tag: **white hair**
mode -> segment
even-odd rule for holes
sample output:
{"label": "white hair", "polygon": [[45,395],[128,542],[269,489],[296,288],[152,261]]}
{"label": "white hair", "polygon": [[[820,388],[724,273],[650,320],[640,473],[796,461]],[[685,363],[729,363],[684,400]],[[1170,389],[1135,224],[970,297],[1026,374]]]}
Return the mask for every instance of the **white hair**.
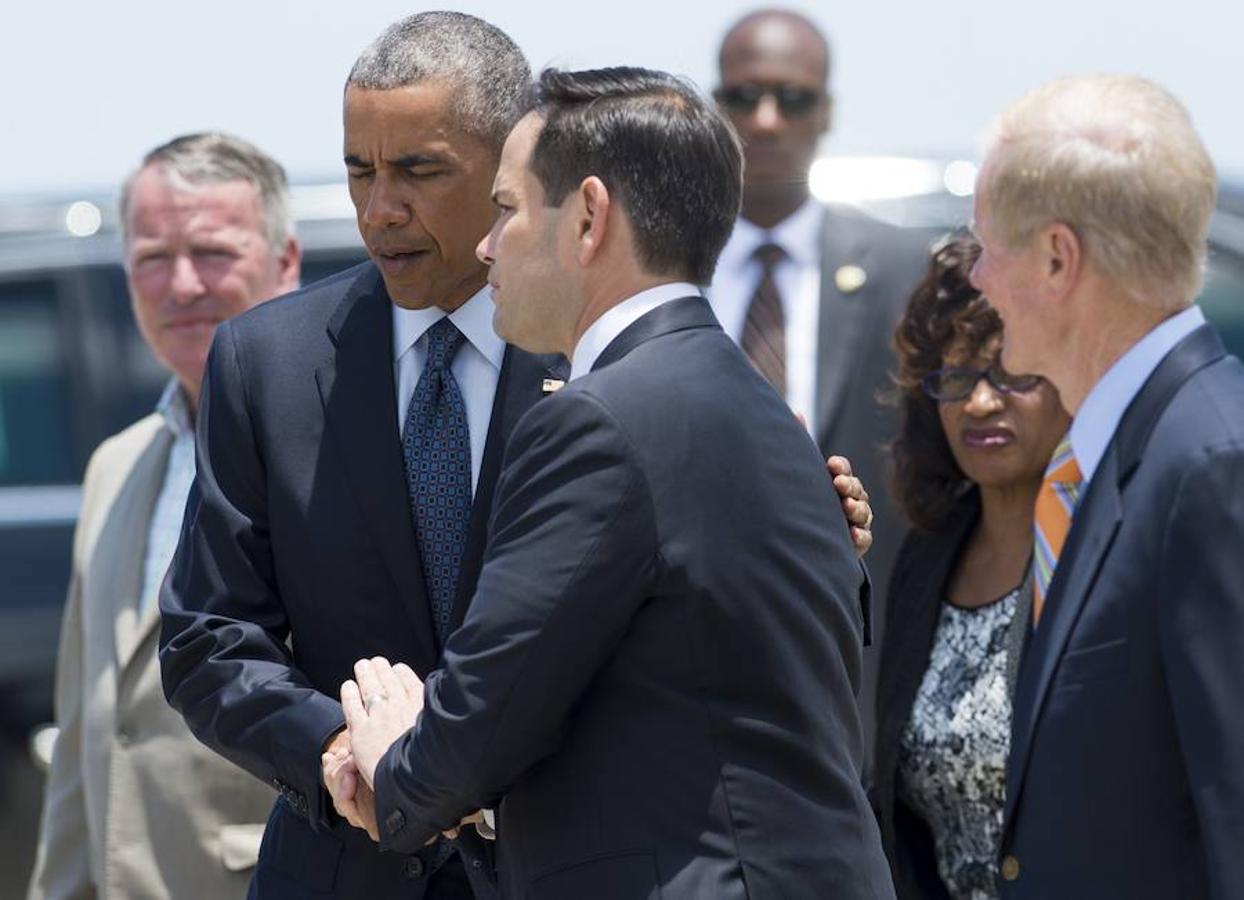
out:
{"label": "white hair", "polygon": [[1002,240],[1012,247],[1022,246],[1041,228],[1057,221],[1072,229],[1084,248],[1086,260],[1101,274],[1140,300],[1170,311],[1188,306],[1200,291],[1204,272],[1209,224],[1216,200],[1216,171],[1184,107],[1168,92],[1150,81],[1134,76],[1092,75],[1058,79],[1031,92],[1005,110],[992,127],[982,188]]}
{"label": "white hair", "polygon": [[148,152],[139,167],[123,184],[120,200],[121,221],[125,243],[129,244],[129,214],[133,184],[138,174],[149,167],[157,166],[178,189],[193,189],[200,186],[237,181],[249,183],[256,189],[261,203],[267,241],[272,255],[281,254],[293,233],[293,225],[289,209],[288,182],[284,168],[272,158],[249,142],[228,134],[215,131],[180,136]]}

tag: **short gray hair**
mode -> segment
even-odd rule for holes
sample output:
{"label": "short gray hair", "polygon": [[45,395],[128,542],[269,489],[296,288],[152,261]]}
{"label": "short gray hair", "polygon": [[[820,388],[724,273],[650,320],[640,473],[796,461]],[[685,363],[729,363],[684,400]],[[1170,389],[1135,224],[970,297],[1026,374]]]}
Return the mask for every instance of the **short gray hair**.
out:
{"label": "short gray hair", "polygon": [[1168,312],[1189,305],[1202,289],[1210,217],[1215,206],[1217,182],[1214,166],[1184,107],[1166,89],[1135,76],[1091,75],[1059,79],[1034,90],[1005,110],[994,125],[982,187],[1003,241],[1012,247],[1021,246],[1046,225],[1059,221],[1072,229],[1084,246],[1086,259],[1103,275],[1139,299]]}
{"label": "short gray hair", "polygon": [[237,181],[249,183],[257,190],[261,203],[267,240],[272,254],[281,253],[294,232],[289,207],[288,181],[284,168],[268,155],[249,142],[225,133],[204,132],[179,136],[149,151],[136,171],[127,178],[122,188],[120,200],[120,215],[124,239],[129,244],[129,216],[133,184],[139,173],[152,166],[160,167],[168,177],[190,189],[206,185]]}
{"label": "short gray hair", "polygon": [[432,81],[449,83],[455,87],[455,111],[461,126],[469,133],[488,141],[499,152],[511,128],[531,109],[533,93],[530,67],[517,45],[503,31],[478,18],[458,12],[434,11],[412,15],[389,26],[355,61],[346,84],[368,90],[389,90]]}

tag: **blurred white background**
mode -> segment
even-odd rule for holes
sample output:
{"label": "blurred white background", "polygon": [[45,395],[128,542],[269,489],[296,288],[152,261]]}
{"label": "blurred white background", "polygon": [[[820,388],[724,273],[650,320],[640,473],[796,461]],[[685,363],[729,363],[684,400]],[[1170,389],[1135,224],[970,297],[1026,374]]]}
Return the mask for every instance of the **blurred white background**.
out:
{"label": "blurred white background", "polygon": [[[390,21],[423,8],[408,2],[319,0],[69,0],[65,2],[7,4],[0,33],[0,84],[4,85],[5,138],[0,144],[0,196],[112,188],[148,148],[180,132],[221,127],[251,139],[283,161],[295,179],[340,178],[340,91],[355,55]],[[1240,46],[1244,39],[1244,4],[1235,0],[1080,0],[927,2],[922,0],[877,0],[871,3],[791,3],[828,32],[835,52],[836,121],[826,152],[975,155],[979,134],[995,112],[1025,89],[1059,74],[1090,70],[1138,71],[1168,86],[1187,104],[1223,173],[1244,174],[1244,134],[1235,87],[1240,83]],[[726,26],[754,4],[729,0],[714,5],[635,0],[620,3],[482,0],[454,5],[498,24],[519,42],[536,68],[548,64],[575,67],[630,63],[674,70],[710,89],[714,83],[715,48]]]}

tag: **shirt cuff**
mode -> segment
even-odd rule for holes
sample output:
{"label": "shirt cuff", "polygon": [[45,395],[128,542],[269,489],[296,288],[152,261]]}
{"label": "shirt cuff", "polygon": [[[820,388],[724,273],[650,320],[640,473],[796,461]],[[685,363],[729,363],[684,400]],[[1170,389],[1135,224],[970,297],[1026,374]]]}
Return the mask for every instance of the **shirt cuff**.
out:
{"label": "shirt cuff", "polygon": [[475,827],[480,836],[487,840],[496,840],[495,813],[492,809],[482,809],[482,821],[476,822]]}

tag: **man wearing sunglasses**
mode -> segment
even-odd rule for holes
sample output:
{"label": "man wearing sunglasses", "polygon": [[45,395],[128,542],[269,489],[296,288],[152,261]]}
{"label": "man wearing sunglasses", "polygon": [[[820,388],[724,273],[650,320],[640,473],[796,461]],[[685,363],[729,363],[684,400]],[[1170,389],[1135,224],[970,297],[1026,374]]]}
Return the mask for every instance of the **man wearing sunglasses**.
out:
{"label": "man wearing sunglasses", "polygon": [[[880,606],[903,528],[888,493],[883,446],[894,437],[893,417],[877,402],[878,393],[889,388],[893,359],[889,338],[925,263],[924,240],[851,210],[822,204],[809,195],[808,172],[831,122],[832,98],[828,88],[830,53],[826,39],[810,20],[787,11],[761,10],[742,18],[726,33],[719,54],[720,83],[714,96],[743,139],[745,162],[741,215],[721,258],[708,296],[719,321],[804,422],[823,452],[849,456],[856,473],[873,493],[874,544],[867,561],[873,578],[873,647],[879,647],[884,617]],[[876,651],[868,650],[860,699],[867,743],[871,744]]]}

